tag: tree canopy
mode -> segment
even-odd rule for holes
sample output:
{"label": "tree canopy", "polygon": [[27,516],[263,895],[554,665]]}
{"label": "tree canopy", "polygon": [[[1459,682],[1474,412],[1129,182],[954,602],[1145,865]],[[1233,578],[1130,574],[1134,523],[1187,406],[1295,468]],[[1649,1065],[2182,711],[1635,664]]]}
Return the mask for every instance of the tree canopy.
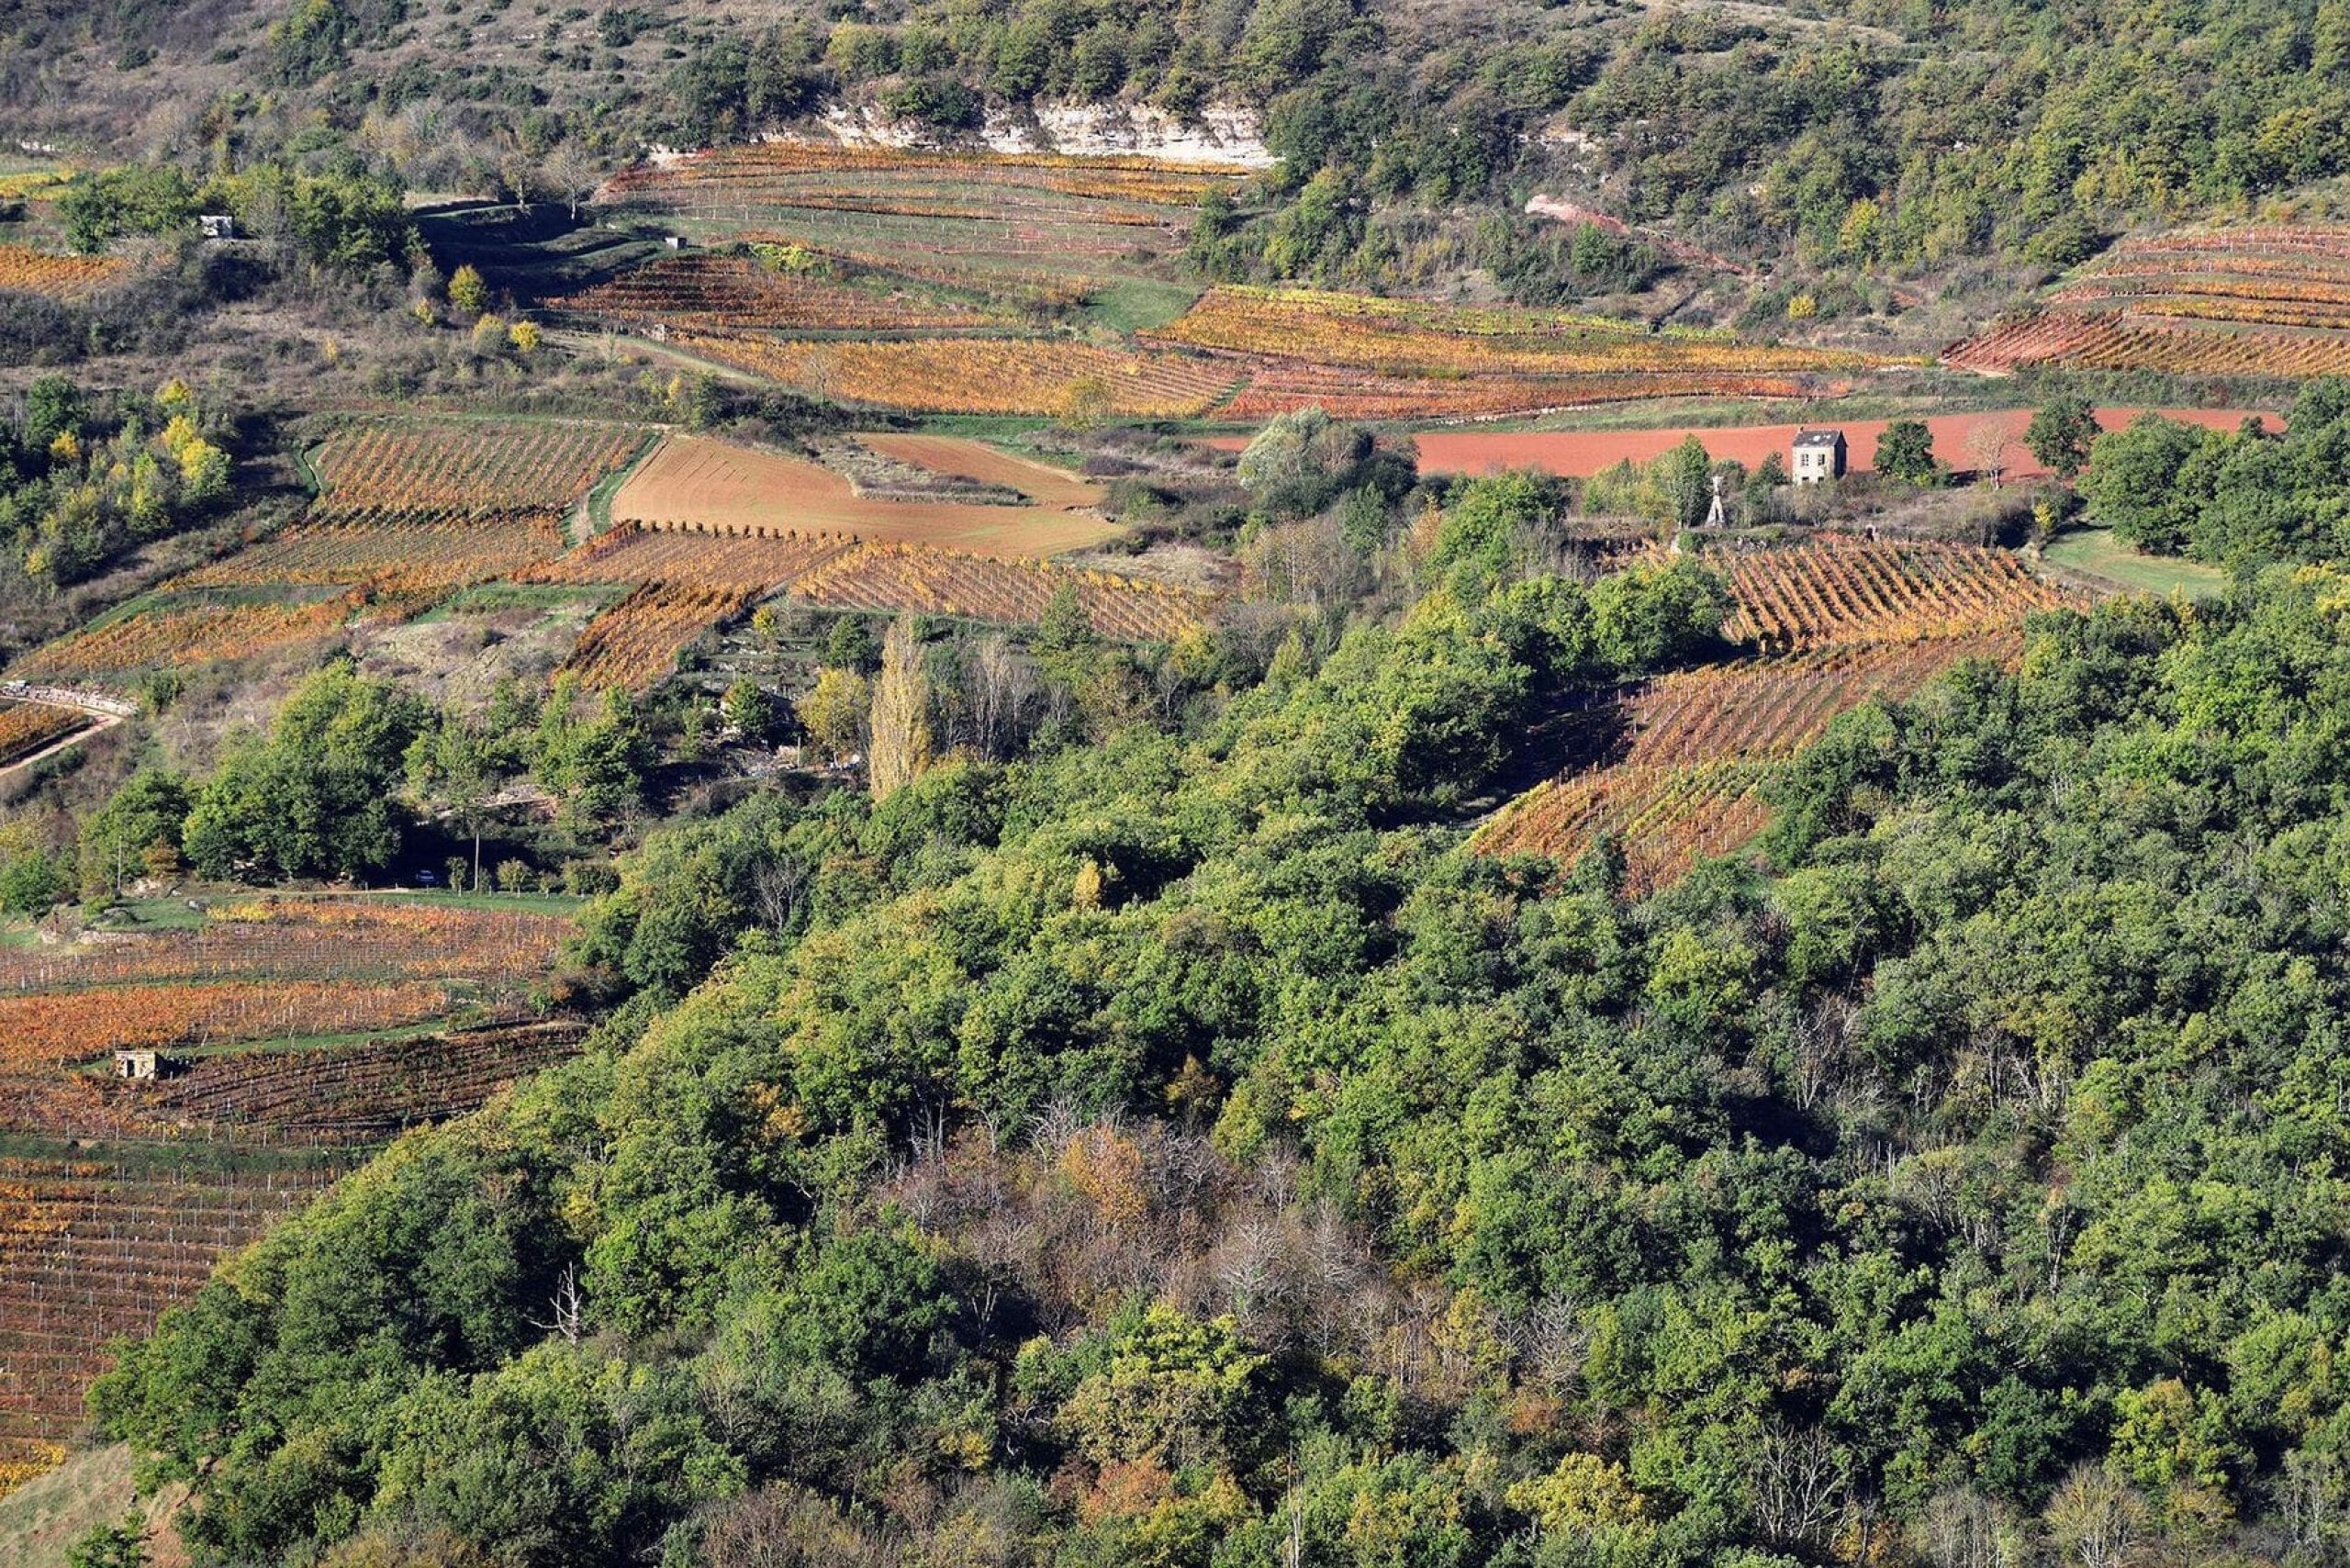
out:
{"label": "tree canopy", "polygon": [[[1721,588],[1694,560],[1575,584],[1509,554],[1540,495],[1495,481],[1446,516],[1424,598],[1395,619],[1365,618],[1188,730],[1140,722],[1011,764],[950,757],[887,794],[769,795],[655,835],[589,916],[576,961],[635,991],[585,1054],[472,1118],[406,1138],[132,1345],[94,1396],[101,1422],[197,1488],[189,1540],[220,1561],[304,1562],[332,1547],[456,1538],[501,1564],[912,1551],[985,1562],[1703,1563],[1823,1561],[1878,1542],[2015,1540],[2075,1554],[2085,1539],[2196,1561],[2257,1539],[2332,1553],[2344,1501],[2337,1166],[2349,1138],[2328,1066],[2349,984],[2337,815],[2350,776],[2330,736],[2350,675],[2338,571],[2273,568],[2207,609],[2130,601],[2036,620],[2019,671],[1971,664],[1911,700],[1852,711],[1787,772],[1762,861],[1713,863],[1656,897],[1628,899],[1604,851],[1575,867],[1464,853],[1462,808],[1517,762],[1536,720],[1593,687],[1684,658],[1718,633]],[[262,788],[270,754],[419,727],[356,677],[327,671],[232,776]]]}

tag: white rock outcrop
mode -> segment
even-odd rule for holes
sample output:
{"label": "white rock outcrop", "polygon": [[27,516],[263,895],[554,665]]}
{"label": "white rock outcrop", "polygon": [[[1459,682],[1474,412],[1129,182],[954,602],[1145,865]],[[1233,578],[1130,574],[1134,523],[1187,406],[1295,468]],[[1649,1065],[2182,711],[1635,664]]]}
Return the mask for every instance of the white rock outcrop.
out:
{"label": "white rock outcrop", "polygon": [[1044,151],[1083,156],[1137,155],[1175,162],[1267,168],[1278,161],[1264,143],[1255,113],[1237,106],[1209,106],[1191,123],[1148,105],[1080,105],[1037,106],[1031,114],[990,112],[981,129],[967,139],[945,139],[927,128],[890,120],[876,106],[836,103],[822,112],[822,123],[844,145],[907,148],[961,144],[1003,152]]}

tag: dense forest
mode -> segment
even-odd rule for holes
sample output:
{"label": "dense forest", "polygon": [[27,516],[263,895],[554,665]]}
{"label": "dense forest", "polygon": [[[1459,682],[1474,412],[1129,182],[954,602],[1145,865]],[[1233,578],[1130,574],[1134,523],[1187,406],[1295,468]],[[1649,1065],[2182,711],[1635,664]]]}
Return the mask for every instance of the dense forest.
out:
{"label": "dense forest", "polygon": [[1695,562],[1574,583],[1538,569],[1556,510],[1539,487],[1499,479],[1459,494],[1426,549],[1416,603],[1282,648],[1261,682],[1011,761],[946,760],[881,795],[769,796],[653,836],[586,922],[576,980],[626,996],[588,1052],[471,1118],[413,1137],[238,1261],[98,1386],[101,1421],[197,1490],[185,1534],[217,1562],[1330,1563],[2078,1562],[2337,1562],[2350,1546],[2337,1025],[2344,998],[2344,579],[2330,567],[2250,569],[2220,604],[2130,600],[2035,619],[2019,671],[1972,664],[1908,701],[1849,713],[1790,775],[1763,851],[1636,900],[1607,843],[1572,866],[1464,855],[1459,809],[1511,764],[1536,718],[1587,690],[1707,653],[1725,600]]}

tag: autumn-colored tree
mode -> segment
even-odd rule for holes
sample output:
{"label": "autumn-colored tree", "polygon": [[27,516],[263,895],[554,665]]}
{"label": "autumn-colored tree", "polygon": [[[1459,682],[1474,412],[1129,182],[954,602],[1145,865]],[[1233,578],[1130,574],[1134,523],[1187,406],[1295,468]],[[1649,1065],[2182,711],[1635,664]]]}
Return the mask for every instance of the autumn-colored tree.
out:
{"label": "autumn-colored tree", "polygon": [[450,278],[448,286],[449,299],[453,308],[468,317],[477,317],[487,311],[489,299],[488,288],[482,275],[476,267],[469,263],[458,267]]}
{"label": "autumn-colored tree", "polygon": [[925,772],[933,761],[934,743],[930,722],[930,681],[923,665],[922,644],[912,617],[894,622],[884,637],[880,672],[874,687],[868,759],[868,786],[875,799],[882,799]]}
{"label": "autumn-colored tree", "polygon": [[854,671],[829,667],[822,671],[815,686],[794,704],[795,714],[815,745],[831,760],[839,761],[856,753],[859,747],[862,725],[870,701],[867,682]]}

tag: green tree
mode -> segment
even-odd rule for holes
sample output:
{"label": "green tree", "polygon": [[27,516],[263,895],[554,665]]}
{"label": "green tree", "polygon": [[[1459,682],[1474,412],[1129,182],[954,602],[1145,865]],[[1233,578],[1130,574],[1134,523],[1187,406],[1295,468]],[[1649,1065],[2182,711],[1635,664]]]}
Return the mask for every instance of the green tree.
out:
{"label": "green tree", "polygon": [[2099,432],[2093,407],[2087,398],[2075,393],[2058,396],[2035,412],[2024,434],[2025,443],[2035,458],[2055,474],[2068,480],[2076,476],[2089,460],[2093,444]]}
{"label": "green tree", "polygon": [[71,887],[67,876],[55,857],[38,847],[27,847],[0,857],[0,910],[21,914],[39,916],[65,899]]}
{"label": "green tree", "polygon": [[65,1556],[66,1568],[144,1568],[149,1562],[143,1523],[135,1513],[118,1524],[95,1526],[67,1546]]}
{"label": "green tree", "polygon": [[1692,434],[1655,463],[1655,474],[1664,510],[1661,521],[1676,529],[1693,528],[1704,522],[1710,504],[1713,463],[1701,440]]}
{"label": "green tree", "polygon": [[1200,1462],[1228,1463],[1247,1448],[1259,1400],[1258,1384],[1266,1359],[1248,1350],[1230,1319],[1201,1322],[1160,1303],[1123,1314],[1099,1346],[1099,1364],[1080,1379],[1059,1410],[1059,1419],[1079,1450],[1100,1463],[1152,1460],[1173,1466]]}
{"label": "green tree", "polygon": [[159,844],[175,853],[181,848],[183,828],[194,801],[185,780],[175,773],[147,767],[133,775],[83,826],[80,835],[80,880],[85,894],[118,887],[127,877],[145,873],[145,857]]}
{"label": "green tree", "polygon": [[1695,560],[1684,557],[1664,566],[1637,567],[1605,577],[1592,587],[1590,597],[1597,650],[1601,658],[1625,675],[1666,668],[1687,661],[1717,644],[1730,605],[1728,592],[1718,577]]}
{"label": "green tree", "polygon": [[471,881],[476,891],[481,888],[481,835],[490,800],[514,765],[509,747],[477,722],[454,710],[445,711],[409,747],[404,759],[408,788],[421,801],[442,803],[464,828],[472,840]]}
{"label": "green tree", "polygon": [[843,615],[834,621],[827,636],[824,660],[828,666],[863,675],[871,670],[878,662],[879,647],[867,618],[861,615]]}
{"label": "green tree", "polygon": [[1924,487],[1932,485],[1939,476],[1930,430],[1921,420],[1897,420],[1890,422],[1879,437],[1875,458],[1875,470],[1888,479]]}
{"label": "green tree", "polygon": [[403,842],[404,823],[396,798],[406,754],[431,723],[431,711],[420,700],[390,683],[360,678],[347,665],[335,664],[309,678],[283,705],[265,736],[250,736],[234,745],[214,778],[196,794],[182,839],[189,860],[207,878],[363,877],[388,867]]}
{"label": "green tree", "polygon": [[2100,434],[2093,443],[2080,487],[2091,519],[2112,526],[2116,538],[2148,553],[2176,554],[2187,548],[2197,524],[2199,510],[2195,494],[2182,485],[2185,471],[2215,436],[2200,428],[2147,413],[2122,430]]}
{"label": "green tree", "polygon": [[773,706],[767,691],[751,676],[737,677],[722,695],[721,706],[723,721],[749,745],[763,745],[771,738],[775,721]]}
{"label": "green tree", "polygon": [[1559,516],[1563,501],[1556,483],[1532,472],[1512,471],[1472,481],[1462,488],[1444,512],[1423,569],[1431,580],[1449,581],[1456,593],[1472,598],[1515,573],[1520,560],[1533,556],[1540,532]]}
{"label": "green tree", "polygon": [[543,706],[532,767],[541,783],[560,799],[564,814],[575,822],[606,827],[642,801],[653,758],[652,746],[628,693],[612,689],[593,699],[584,697],[568,677],[558,679]]}

